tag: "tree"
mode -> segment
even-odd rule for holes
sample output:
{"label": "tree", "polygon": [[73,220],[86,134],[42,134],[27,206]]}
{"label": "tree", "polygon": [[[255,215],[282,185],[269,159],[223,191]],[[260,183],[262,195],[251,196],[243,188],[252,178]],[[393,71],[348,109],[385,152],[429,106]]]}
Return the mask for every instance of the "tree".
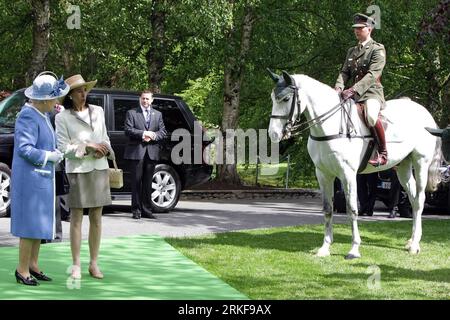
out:
{"label": "tree", "polygon": [[161,84],[163,77],[163,69],[165,65],[166,56],[168,52],[166,42],[166,27],[165,22],[167,18],[167,1],[162,0],[154,0],[152,4],[152,10],[150,18],[151,30],[152,30],[151,37],[151,44],[146,55],[148,70],[148,74],[149,88],[156,93],[161,93]]}
{"label": "tree", "polygon": [[[244,70],[250,46],[253,26],[255,19],[255,8],[251,5],[244,5],[241,9],[234,1],[230,1],[230,5],[237,15],[235,22],[225,30],[225,45],[224,80],[224,98],[223,111],[222,130],[226,131],[230,128],[233,132],[237,127],[239,115],[239,110],[241,87],[244,75]],[[227,163],[217,166],[217,180],[223,182],[234,184],[240,184],[240,180],[236,166],[236,157],[232,154],[233,163]],[[226,141],[223,146],[224,150],[223,154],[227,155],[227,145],[234,144],[235,135],[227,136],[227,139],[232,139],[232,141]]]}
{"label": "tree", "polygon": [[33,40],[31,62],[28,70],[26,74],[26,83],[30,83],[40,72],[46,69],[47,58],[50,44],[50,7],[49,0],[31,0],[32,7],[33,27]]}
{"label": "tree", "polygon": [[428,88],[427,105],[438,118],[438,122],[441,127],[447,126],[450,122],[449,112],[450,104],[450,98],[449,94],[450,84],[449,56],[450,46],[450,0],[441,0],[423,19],[421,23],[421,29],[417,38],[417,45],[424,57],[425,67],[424,65],[426,79],[428,80]]}

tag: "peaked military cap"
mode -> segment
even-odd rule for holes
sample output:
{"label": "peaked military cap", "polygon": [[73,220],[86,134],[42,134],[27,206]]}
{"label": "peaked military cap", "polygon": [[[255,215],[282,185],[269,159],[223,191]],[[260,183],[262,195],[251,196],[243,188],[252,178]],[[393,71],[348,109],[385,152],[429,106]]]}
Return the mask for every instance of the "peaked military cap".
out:
{"label": "peaked military cap", "polygon": [[376,22],[375,21],[374,19],[366,15],[361,13],[358,13],[354,15],[354,23],[352,26],[352,28],[361,27],[374,27]]}

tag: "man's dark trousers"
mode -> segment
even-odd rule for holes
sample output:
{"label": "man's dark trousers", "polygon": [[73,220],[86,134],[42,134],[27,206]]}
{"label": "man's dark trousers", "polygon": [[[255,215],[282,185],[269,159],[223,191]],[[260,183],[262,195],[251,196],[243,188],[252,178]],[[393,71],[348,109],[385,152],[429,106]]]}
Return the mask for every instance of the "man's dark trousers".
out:
{"label": "man's dark trousers", "polygon": [[149,202],[151,195],[151,185],[154,172],[155,168],[157,162],[150,159],[147,150],[144,156],[141,160],[127,160],[131,162],[132,192],[132,202],[131,207],[134,218],[140,218],[142,214],[143,216],[152,217],[151,212],[151,207]]}

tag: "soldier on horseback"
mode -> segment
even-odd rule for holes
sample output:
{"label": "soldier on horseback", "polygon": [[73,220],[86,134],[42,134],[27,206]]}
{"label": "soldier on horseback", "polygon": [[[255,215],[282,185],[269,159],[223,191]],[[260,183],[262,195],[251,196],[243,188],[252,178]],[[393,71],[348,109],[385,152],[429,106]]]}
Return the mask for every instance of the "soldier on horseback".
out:
{"label": "soldier on horseback", "polygon": [[[379,113],[384,103],[384,98],[383,87],[381,84],[381,76],[386,60],[385,49],[383,45],[374,41],[371,37],[371,34],[375,25],[375,20],[367,15],[357,13],[354,17],[354,24],[352,25],[355,35],[359,42],[357,46],[352,47],[348,50],[346,58],[340,73],[336,81],[335,90],[345,99],[353,98],[356,103],[364,105],[365,120],[367,125],[377,141],[378,145],[378,155],[377,159],[370,160],[369,163],[374,166],[385,165],[387,162],[387,154],[384,128],[379,117]],[[344,90],[346,83],[351,82],[351,86]]]}

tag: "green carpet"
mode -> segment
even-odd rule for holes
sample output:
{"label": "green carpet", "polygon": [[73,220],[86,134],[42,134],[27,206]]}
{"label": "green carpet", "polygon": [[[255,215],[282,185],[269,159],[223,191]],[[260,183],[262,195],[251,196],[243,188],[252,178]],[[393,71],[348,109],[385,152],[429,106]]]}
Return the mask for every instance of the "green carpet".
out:
{"label": "green carpet", "polygon": [[18,247],[0,247],[0,299],[54,299],[58,300],[69,299],[124,299],[197,300],[248,299],[247,297],[184,256],[158,236],[143,235],[102,240],[99,261],[99,265],[106,278],[100,280],[90,277],[87,271],[89,259],[88,246],[87,242],[83,241],[81,253],[82,273],[82,279],[78,282],[73,281],[66,272],[71,266],[71,253],[69,243],[55,243],[42,245],[40,252],[40,268],[54,280],[50,282],[40,282],[41,286],[31,287],[15,283],[14,273],[18,260]]}

